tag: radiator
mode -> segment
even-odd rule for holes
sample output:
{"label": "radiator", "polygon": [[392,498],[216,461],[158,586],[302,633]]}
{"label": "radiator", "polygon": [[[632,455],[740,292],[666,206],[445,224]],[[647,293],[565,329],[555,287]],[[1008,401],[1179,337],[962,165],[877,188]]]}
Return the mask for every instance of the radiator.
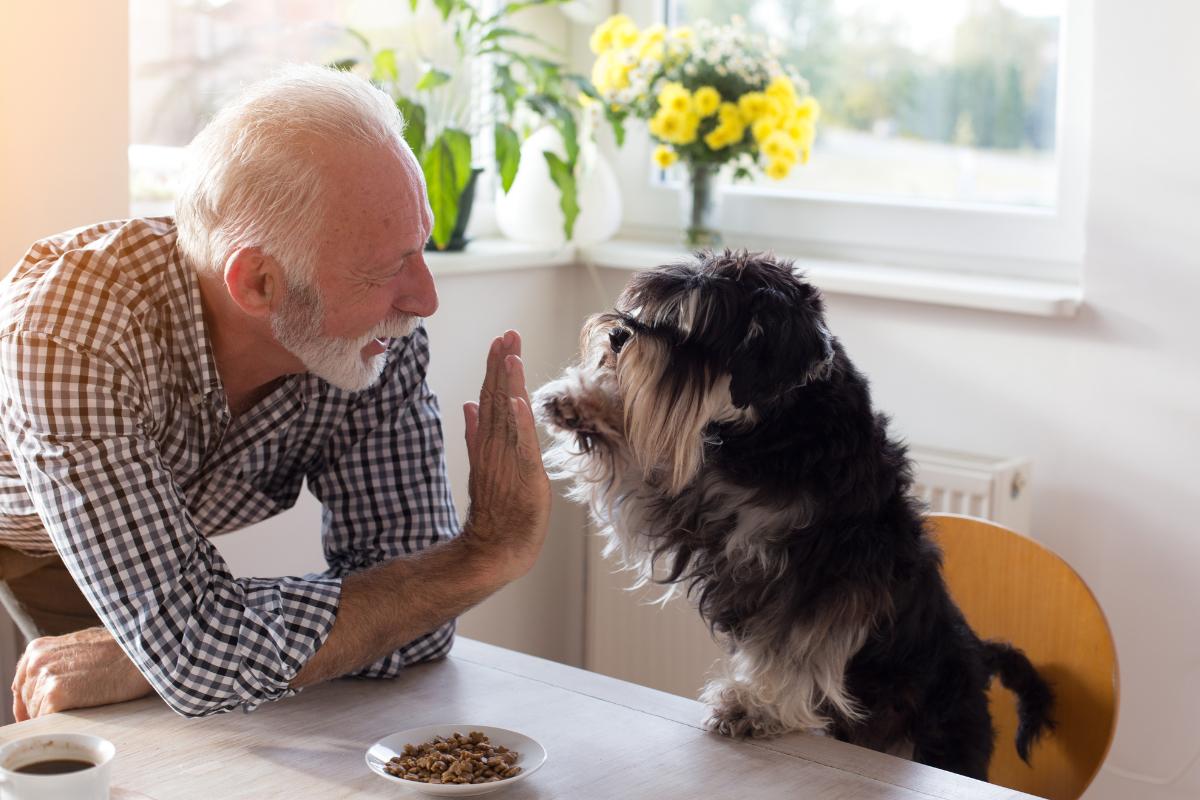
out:
{"label": "radiator", "polygon": [[[652,603],[662,592],[661,585],[631,591],[632,573],[616,571],[615,563],[602,557],[603,538],[593,535],[588,538],[584,666],[590,670],[693,699],[722,655],[702,620],[686,599],[676,598],[663,605]],[[960,513],[989,519],[1023,533],[1030,531],[1030,460],[1021,458],[995,458],[915,446],[909,450],[916,466],[914,492],[936,512]]]}

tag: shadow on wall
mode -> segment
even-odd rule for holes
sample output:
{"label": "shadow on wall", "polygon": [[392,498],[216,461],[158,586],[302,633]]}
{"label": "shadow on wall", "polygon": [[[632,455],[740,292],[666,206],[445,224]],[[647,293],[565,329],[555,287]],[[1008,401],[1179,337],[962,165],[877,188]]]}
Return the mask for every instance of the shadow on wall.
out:
{"label": "shadow on wall", "polygon": [[0,724],[6,725],[14,722],[12,707],[13,703],[11,689],[17,662],[24,649],[25,642],[16,625],[5,610],[0,607],[0,683],[2,687],[0,715]]}

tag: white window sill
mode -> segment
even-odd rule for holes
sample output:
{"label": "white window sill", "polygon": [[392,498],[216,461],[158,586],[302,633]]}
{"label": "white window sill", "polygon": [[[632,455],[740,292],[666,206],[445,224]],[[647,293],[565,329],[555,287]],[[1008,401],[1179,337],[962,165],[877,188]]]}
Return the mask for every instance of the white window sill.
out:
{"label": "white window sill", "polygon": [[[1082,289],[1078,283],[976,274],[858,262],[797,258],[796,263],[813,283],[828,294],[840,294],[1047,317],[1067,318],[1075,316],[1082,304]],[[463,253],[427,253],[427,260],[435,275],[448,277],[501,271],[558,267],[576,263],[619,269],[640,270],[684,259],[688,255],[685,249],[655,242],[621,238],[583,248],[528,245],[502,239],[488,238],[473,241]]]}
{"label": "white window sill", "polygon": [[[1082,304],[1082,290],[1078,283],[976,274],[890,265],[798,257],[793,259],[809,280],[827,294],[840,294],[988,310],[1046,317],[1073,317]],[[626,239],[616,239],[580,250],[580,260],[597,266],[632,269],[643,269],[684,259],[689,254],[682,248],[655,242]]]}
{"label": "white window sill", "polygon": [[425,259],[434,276],[447,277],[514,270],[550,268],[578,263],[578,252],[574,246],[543,246],[520,243],[506,239],[489,237],[470,240],[465,251],[457,252],[426,251]]}

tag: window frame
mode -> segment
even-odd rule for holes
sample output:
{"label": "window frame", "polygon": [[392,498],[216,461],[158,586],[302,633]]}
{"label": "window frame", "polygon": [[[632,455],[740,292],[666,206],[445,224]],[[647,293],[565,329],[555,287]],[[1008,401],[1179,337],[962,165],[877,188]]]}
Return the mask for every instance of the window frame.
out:
{"label": "window frame", "polygon": [[[728,245],[774,249],[786,255],[1052,280],[1080,281],[1084,256],[1092,66],[1092,0],[1067,0],[1060,46],[1057,122],[1057,204],[1053,209],[895,199],[878,199],[779,189],[762,185],[733,185],[724,188],[720,216]],[[634,238],[665,239],[677,234],[680,223],[678,177],[668,178],[651,166],[651,142],[642,124],[631,124],[624,146],[614,154],[614,167],[625,203],[623,234]],[[621,0],[619,8],[641,26],[667,21],[671,0]]]}

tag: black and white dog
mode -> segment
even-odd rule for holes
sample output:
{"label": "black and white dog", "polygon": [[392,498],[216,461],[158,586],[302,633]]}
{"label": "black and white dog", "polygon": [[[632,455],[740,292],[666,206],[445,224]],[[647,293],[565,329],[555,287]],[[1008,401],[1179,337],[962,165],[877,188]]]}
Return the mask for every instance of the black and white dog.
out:
{"label": "black and white dog", "polygon": [[986,694],[993,674],[1018,695],[1020,723],[1016,744],[1021,757],[1051,725],[1052,692],[1023,654],[1009,644],[978,639],[950,598],[940,572],[940,552],[923,527],[921,505],[909,495],[911,471],[904,446],[887,435],[887,417],[873,412],[867,383],[827,328],[818,291],[795,275],[792,265],[762,254],[726,251],[635,275],[613,312],[591,317],[582,331],[582,362],[537,392],[533,404],[556,440],[545,456],[553,471],[574,479],[573,498],[586,502],[622,561],[640,580],[685,588],[728,653],[724,675],[709,682],[701,697],[713,708],[709,727],[730,736],[764,736],[795,730],[821,730],[847,741],[985,780],[994,738]]}

